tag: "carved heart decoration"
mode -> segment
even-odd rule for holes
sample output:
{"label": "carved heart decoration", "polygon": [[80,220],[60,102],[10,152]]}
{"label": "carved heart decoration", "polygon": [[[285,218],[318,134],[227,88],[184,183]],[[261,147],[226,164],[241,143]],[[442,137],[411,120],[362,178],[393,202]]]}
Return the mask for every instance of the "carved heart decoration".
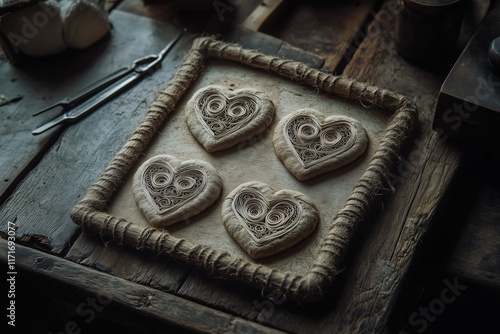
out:
{"label": "carved heart decoration", "polygon": [[314,230],[319,219],[319,214],[317,209],[310,199],[301,193],[290,190],[281,190],[276,192],[266,184],[259,182],[249,182],[239,186],[228,195],[223,204],[222,211],[222,217],[226,229],[236,242],[254,259],[262,258],[277,253],[294,245],[311,234]]}
{"label": "carved heart decoration", "polygon": [[240,89],[233,91],[229,90],[222,86],[210,85],[197,91],[186,105],[186,122],[192,134],[205,148],[209,152],[219,151],[233,146],[241,142],[249,140],[264,131],[272,122],[274,115],[274,105],[267,95],[254,89]]}
{"label": "carved heart decoration", "polygon": [[368,144],[368,136],[361,124],[357,120],[344,116],[337,115],[327,117],[317,110],[307,108],[291,112],[280,120],[274,131],[273,140],[276,154],[290,172],[300,181],[306,180],[318,175],[337,169],[350,163],[363,154]]}
{"label": "carved heart decoration", "polygon": [[220,195],[222,184],[221,180],[217,172],[209,163],[196,159],[183,162],[170,155],[159,155],[148,160],[142,164],[135,174],[133,180],[133,195],[138,206],[150,224],[155,227],[163,227],[188,218],[197,214],[211,205]]}

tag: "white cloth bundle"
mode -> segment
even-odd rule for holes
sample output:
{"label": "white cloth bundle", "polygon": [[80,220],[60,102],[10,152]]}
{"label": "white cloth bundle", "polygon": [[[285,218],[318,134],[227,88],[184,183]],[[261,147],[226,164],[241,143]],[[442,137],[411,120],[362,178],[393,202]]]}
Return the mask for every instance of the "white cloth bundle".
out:
{"label": "white cloth bundle", "polygon": [[12,45],[28,55],[38,57],[58,53],[66,50],[67,46],[63,39],[63,20],[60,8],[58,3],[52,0],[47,0],[5,15],[1,19],[1,30],[7,37]]}
{"label": "white cloth bundle", "polygon": [[65,0],[58,2],[51,0],[46,0],[7,14],[1,17],[0,29],[13,46],[29,56],[39,57],[59,53],[69,48],[83,49],[93,44],[107,34],[111,27],[107,13],[101,0]]}
{"label": "white cloth bundle", "polygon": [[93,44],[107,34],[110,29],[110,24],[107,13],[101,1],[91,0],[81,0],[75,1],[67,0],[63,8],[63,35],[67,46],[72,48],[83,49]]}

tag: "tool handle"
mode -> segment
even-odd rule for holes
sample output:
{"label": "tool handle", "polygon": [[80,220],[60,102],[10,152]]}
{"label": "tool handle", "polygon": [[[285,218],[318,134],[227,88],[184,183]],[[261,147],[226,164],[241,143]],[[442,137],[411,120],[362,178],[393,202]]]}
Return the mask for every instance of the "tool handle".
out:
{"label": "tool handle", "polygon": [[75,121],[92,112],[125,89],[132,85],[136,81],[142,78],[142,74],[135,73],[111,88],[105,90],[100,94],[97,95],[74,109],[67,112],[61,115],[32,131],[32,135],[38,135],[56,126],[57,125],[70,122]]}
{"label": "tool handle", "polygon": [[135,69],[132,67],[126,67],[118,70],[95,82],[79,91],[72,96],[63,99],[45,108],[34,113],[33,116],[36,116],[54,108],[59,107],[63,107],[63,109],[71,108],[85,100],[94,95],[101,90],[104,89],[110,85],[128,74]]}
{"label": "tool handle", "polygon": [[134,73],[125,79],[120,82],[116,83],[113,87],[106,89],[99,94],[74,109],[67,112],[68,120],[77,120],[85,115],[90,113],[113,98],[121,92],[133,84],[137,81],[142,78],[143,75],[139,73]]}
{"label": "tool handle", "polygon": [[114,72],[92,84],[79,91],[72,96],[68,97],[66,102],[68,103],[70,107],[75,105],[89,98],[97,93],[125,76],[135,70],[131,67],[124,67]]}

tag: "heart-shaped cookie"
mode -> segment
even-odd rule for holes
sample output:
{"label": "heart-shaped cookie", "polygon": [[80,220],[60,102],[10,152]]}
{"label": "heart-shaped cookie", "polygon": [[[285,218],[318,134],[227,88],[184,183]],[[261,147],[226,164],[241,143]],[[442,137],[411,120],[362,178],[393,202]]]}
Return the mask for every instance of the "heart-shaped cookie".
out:
{"label": "heart-shaped cookie", "polygon": [[205,148],[209,152],[213,152],[223,150],[248,140],[264,131],[273,120],[275,108],[271,100],[262,92],[252,89],[240,89],[233,91],[229,90],[222,86],[210,85],[197,91],[188,102],[186,106],[186,122],[191,132],[195,137]]}
{"label": "heart-shaped cookie", "polygon": [[294,245],[311,234],[314,230],[319,219],[318,210],[308,197],[301,193],[290,190],[281,190],[276,192],[266,184],[254,181],[240,185],[229,194],[223,203],[222,216],[225,227],[228,232],[243,249],[254,259],[262,258],[277,253]]}
{"label": "heart-shaped cookie", "polygon": [[281,119],[274,131],[273,140],[276,154],[290,172],[300,181],[306,180],[318,175],[337,169],[350,163],[363,154],[368,144],[368,136],[361,124],[357,120],[344,116],[337,115],[327,117],[322,113],[314,109],[307,108],[291,112]]}
{"label": "heart-shaped cookie", "polygon": [[222,183],[217,171],[207,162],[195,159],[182,162],[172,155],[160,155],[151,158],[142,164],[135,174],[133,180],[133,195],[138,206],[150,224],[155,227],[163,227],[188,218],[197,214],[211,205],[220,195]]}

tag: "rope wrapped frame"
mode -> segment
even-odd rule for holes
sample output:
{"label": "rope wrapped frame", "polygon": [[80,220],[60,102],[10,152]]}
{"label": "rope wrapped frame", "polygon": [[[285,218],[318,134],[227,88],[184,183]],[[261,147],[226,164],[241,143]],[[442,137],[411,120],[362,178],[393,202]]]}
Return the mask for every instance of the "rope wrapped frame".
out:
{"label": "rope wrapped frame", "polygon": [[[394,92],[361,82],[349,77],[337,76],[312,68],[303,63],[270,56],[217,40],[211,37],[201,37],[194,40],[191,50],[187,54],[171,80],[157,94],[140,124],[97,180],[88,190],[85,197],[71,209],[71,219],[86,232],[96,233],[107,240],[160,254],[167,254],[192,265],[200,267],[213,276],[241,281],[261,289],[278,290],[288,298],[300,302],[312,302],[321,298],[333,282],[336,275],[340,270],[347,247],[359,223],[363,220],[376,196],[387,193],[386,177],[391,167],[399,158],[399,151],[418,121],[416,104],[409,98]],[[385,132],[365,172],[355,185],[343,208],[334,216],[316,257],[305,274],[275,269],[233,255],[228,252],[197,244],[174,236],[163,230],[147,227],[114,217],[107,212],[107,204],[112,200],[114,193],[124,181],[127,174],[147,148],[151,141],[190,86],[202,72],[209,57],[230,61],[288,78],[298,83],[308,85],[327,93],[359,101],[364,105],[377,106],[393,113]]]}

